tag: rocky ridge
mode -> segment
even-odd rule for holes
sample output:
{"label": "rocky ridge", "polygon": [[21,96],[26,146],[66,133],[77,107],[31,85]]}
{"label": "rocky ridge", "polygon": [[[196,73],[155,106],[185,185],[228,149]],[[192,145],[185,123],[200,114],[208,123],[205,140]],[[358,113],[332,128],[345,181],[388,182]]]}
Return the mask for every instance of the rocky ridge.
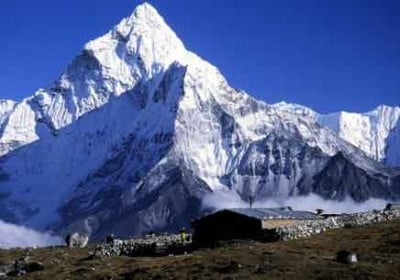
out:
{"label": "rocky ridge", "polygon": [[400,166],[400,156],[398,152],[400,149],[399,135],[400,119],[400,107],[394,107],[383,105],[379,106],[373,110],[361,113],[343,111],[339,112],[324,114],[318,113],[311,109],[302,105],[292,104],[284,102],[273,104],[273,106],[283,110],[291,111],[303,116],[306,116],[313,119],[323,126],[327,127],[333,131],[341,138],[357,147],[363,151],[370,157],[391,166]]}

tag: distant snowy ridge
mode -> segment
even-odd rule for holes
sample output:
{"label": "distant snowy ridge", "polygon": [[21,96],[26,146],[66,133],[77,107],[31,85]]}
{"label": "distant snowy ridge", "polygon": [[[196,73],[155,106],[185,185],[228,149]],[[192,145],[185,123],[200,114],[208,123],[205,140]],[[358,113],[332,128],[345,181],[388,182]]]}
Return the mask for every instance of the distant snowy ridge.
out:
{"label": "distant snowy ridge", "polygon": [[83,230],[99,238],[111,232],[127,235],[157,230],[176,230],[204,211],[203,200],[214,194],[221,194],[228,199],[248,202],[251,197],[258,203],[273,198],[286,199],[293,197],[315,194],[327,199],[342,201],[348,198],[360,202],[372,199],[396,200],[400,198],[400,172],[369,158],[359,149],[341,138],[332,130],[318,124],[315,118],[256,100],[243,91],[232,88],[216,67],[189,51],[152,6],[146,3],[138,6],[131,16],[124,19],[110,31],[85,45],[84,49],[68,66],[57,81],[18,103],[7,102],[1,105],[0,156],[0,219],[42,230],[52,229],[61,234],[75,230]]}
{"label": "distant snowy ridge", "polygon": [[273,105],[275,107],[297,113],[314,119],[322,125],[327,127],[334,131],[340,137],[364,151],[368,156],[374,159],[385,163],[391,166],[400,166],[400,143],[398,140],[400,137],[400,107],[393,107],[382,105],[371,111],[363,113],[345,112],[345,111],[334,113],[324,114],[320,114],[309,108],[300,105],[281,102]]}

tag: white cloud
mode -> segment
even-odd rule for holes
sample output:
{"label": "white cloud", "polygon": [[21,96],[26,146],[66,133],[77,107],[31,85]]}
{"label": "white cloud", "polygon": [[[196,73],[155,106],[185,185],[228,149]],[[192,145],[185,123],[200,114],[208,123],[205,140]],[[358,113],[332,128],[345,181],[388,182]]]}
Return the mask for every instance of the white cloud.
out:
{"label": "white cloud", "polygon": [[350,198],[346,198],[344,201],[327,200],[315,194],[311,194],[306,196],[291,197],[285,200],[280,201],[278,200],[267,200],[263,202],[255,203],[255,207],[271,207],[290,206],[294,209],[299,210],[314,211],[317,209],[323,209],[327,213],[348,213],[363,212],[375,209],[381,210],[385,207],[388,202],[384,200],[378,199],[370,199],[361,203],[356,202]]}
{"label": "white cloud", "polygon": [[[317,209],[323,209],[325,213],[348,213],[363,212],[375,209],[383,209],[388,202],[380,199],[370,199],[361,203],[356,202],[350,198],[348,198],[342,201],[326,200],[315,194],[309,194],[311,195],[293,197],[282,199],[275,198],[262,201],[257,201],[253,204],[253,208],[269,208],[286,206],[290,206],[296,210],[304,210],[313,212]],[[249,207],[249,204],[245,202],[237,195],[233,195],[229,192],[215,192],[206,196],[203,200],[203,207],[208,208],[222,209],[231,208],[242,208]]]}
{"label": "white cloud", "polygon": [[236,208],[241,208],[248,207],[248,203],[247,203],[240,198],[236,193],[228,191],[220,190],[222,191],[215,191],[207,195],[203,198],[202,203],[203,208],[213,208],[217,209]]}
{"label": "white cloud", "polygon": [[39,247],[43,247],[53,245],[57,245],[62,244],[62,239],[56,236],[52,235],[48,233],[43,233],[27,228],[27,227],[6,223],[0,220],[0,248],[5,249],[13,248],[18,247],[32,247],[36,246]]}

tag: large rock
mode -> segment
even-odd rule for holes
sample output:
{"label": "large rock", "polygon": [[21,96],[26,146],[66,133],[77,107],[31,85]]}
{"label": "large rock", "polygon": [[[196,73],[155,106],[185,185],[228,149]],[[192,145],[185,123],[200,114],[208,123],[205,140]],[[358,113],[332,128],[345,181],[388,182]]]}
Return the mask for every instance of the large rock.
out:
{"label": "large rock", "polygon": [[17,259],[12,263],[0,263],[0,279],[7,279],[8,276],[22,276],[28,273],[31,273],[37,271],[41,271],[45,269],[44,265],[40,262],[28,262],[29,258],[28,257],[25,257]]}
{"label": "large rock", "polygon": [[85,234],[75,233],[71,234],[69,234],[65,239],[67,246],[71,248],[77,247],[78,248],[85,248],[87,245],[89,241],[89,236]]}
{"label": "large rock", "polygon": [[338,252],[336,256],[336,260],[341,263],[346,264],[350,264],[358,262],[358,258],[356,253],[345,250],[342,250]]}

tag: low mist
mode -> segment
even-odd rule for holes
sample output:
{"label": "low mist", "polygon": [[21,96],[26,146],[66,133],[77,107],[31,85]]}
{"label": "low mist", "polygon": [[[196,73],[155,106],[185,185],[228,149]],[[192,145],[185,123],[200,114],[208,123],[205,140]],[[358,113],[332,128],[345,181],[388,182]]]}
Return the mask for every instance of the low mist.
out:
{"label": "low mist", "polygon": [[[370,199],[361,203],[356,202],[350,198],[348,198],[342,201],[327,200],[315,194],[311,194],[306,196],[299,196],[287,198],[277,198],[258,201],[256,200],[253,204],[252,208],[272,208],[277,207],[290,206],[295,210],[302,210],[314,212],[317,209],[323,209],[325,213],[348,213],[363,212],[375,209],[383,209],[389,201],[378,199]],[[215,192],[204,197],[203,202],[203,207],[207,209],[245,208],[249,208],[249,203],[245,202],[237,195],[230,192],[222,192]]]}
{"label": "low mist", "polygon": [[42,247],[54,245],[58,245],[62,244],[62,239],[56,236],[52,235],[48,233],[43,233],[30,229],[26,227],[7,223],[0,220],[0,249],[6,249],[19,247],[23,248],[28,247]]}

